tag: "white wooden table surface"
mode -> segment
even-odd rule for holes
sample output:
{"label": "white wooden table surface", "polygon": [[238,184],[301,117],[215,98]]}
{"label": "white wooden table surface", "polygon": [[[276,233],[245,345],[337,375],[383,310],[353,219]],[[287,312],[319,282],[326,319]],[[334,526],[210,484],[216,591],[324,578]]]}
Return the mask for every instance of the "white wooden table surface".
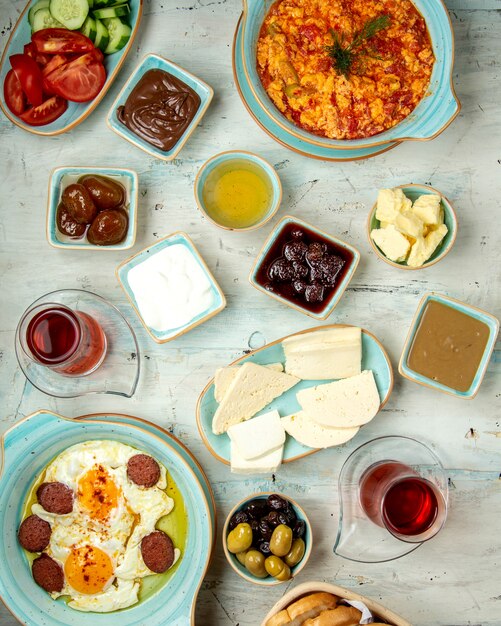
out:
{"label": "white wooden table surface", "polygon": [[[193,194],[194,177],[202,162],[218,151],[239,148],[257,152],[275,164],[284,185],[284,199],[279,214],[292,213],[345,238],[362,252],[362,260],[350,287],[329,321],[358,324],[374,332],[386,347],[396,368],[405,335],[421,295],[428,290],[443,292],[500,314],[500,285],[501,109],[500,105],[501,7],[500,0],[447,0],[456,36],[455,84],[463,107],[459,118],[433,143],[409,143],[369,161],[338,164],[310,160],[282,148],[257,127],[239,99],[232,77],[231,48],[233,33],[241,8],[239,0],[146,0],[141,32],[114,86],[89,119],[69,134],[51,138],[33,137],[0,118],[0,281],[0,430],[42,407],[70,416],[109,411],[133,414],[170,428],[195,453],[208,473],[216,498],[220,524],[235,501],[256,490],[275,489],[297,498],[309,514],[316,535],[313,556],[297,581],[328,580],[380,600],[418,626],[499,626],[501,622],[501,442],[500,385],[501,357],[495,352],[479,394],[471,403],[422,388],[396,375],[394,392],[386,408],[348,446],[327,450],[280,469],[275,481],[235,476],[211,457],[198,436],[194,414],[197,397],[216,367],[281,336],[314,325],[308,318],[271,300],[251,287],[246,278],[254,257],[270,228],[241,234],[215,229],[197,210]],[[140,182],[139,224],[135,252],[174,230],[183,229],[191,235],[226,293],[229,305],[222,314],[174,342],[160,346],[150,340],[130,308],[114,276],[114,269],[129,253],[63,251],[50,248],[44,234],[48,175],[53,166],[74,165],[128,166],[138,171]],[[446,527],[436,539],[404,558],[385,564],[360,565],[337,557],[331,552],[338,524],[337,477],[341,464],[353,448],[372,437],[386,434],[408,434],[430,444],[447,466],[450,478],[450,514]],[[98,396],[76,399],[53,399],[28,385],[17,365],[13,349],[14,329],[23,310],[40,295],[58,288],[82,288],[106,296],[127,315],[137,333],[143,358],[140,384],[134,397]],[[202,123],[174,163],[167,164],[146,155],[111,132],[103,121],[114,97],[136,63],[147,51],[163,54],[212,84],[216,96]],[[412,272],[398,271],[374,257],[365,235],[366,218],[378,188],[411,182],[430,183],[453,200],[461,225],[455,248],[444,261],[427,270]],[[256,625],[289,585],[266,590],[246,583],[227,567],[219,540],[214,560],[198,598],[197,621],[198,626]],[[22,1],[0,1],[0,31],[2,48],[24,5]],[[0,606],[0,626],[13,626],[17,621]]]}

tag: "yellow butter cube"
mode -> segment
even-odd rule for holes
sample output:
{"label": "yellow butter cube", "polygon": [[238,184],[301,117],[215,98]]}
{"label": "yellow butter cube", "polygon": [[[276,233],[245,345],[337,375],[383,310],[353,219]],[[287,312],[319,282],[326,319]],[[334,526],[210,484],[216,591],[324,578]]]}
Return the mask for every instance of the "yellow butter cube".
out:
{"label": "yellow butter cube", "polygon": [[433,194],[423,194],[416,199],[412,207],[412,212],[427,225],[440,223],[441,199],[439,195]]}
{"label": "yellow butter cube", "polygon": [[411,200],[406,197],[401,189],[397,188],[398,189],[383,189],[379,190],[375,217],[379,220],[384,222],[393,223],[397,215],[402,211],[410,209],[412,205]]}
{"label": "yellow butter cube", "polygon": [[417,239],[423,236],[424,222],[411,211],[406,211],[398,214],[395,219],[394,224],[397,230],[403,234]]}
{"label": "yellow butter cube", "polygon": [[441,224],[434,230],[429,233],[425,238],[425,243],[427,255],[427,259],[426,260],[430,258],[449,230],[445,224]]}
{"label": "yellow butter cube", "polygon": [[393,225],[390,225],[385,228],[379,229],[373,229],[371,232],[371,237],[375,243],[381,250],[386,257],[391,260],[397,262],[405,261],[410,248],[410,244],[406,237],[399,232]]}
{"label": "yellow butter cube", "polygon": [[427,250],[425,240],[423,237],[419,237],[412,246],[410,252],[409,256],[407,260],[407,264],[411,267],[419,267],[423,265],[428,258],[427,254]]}

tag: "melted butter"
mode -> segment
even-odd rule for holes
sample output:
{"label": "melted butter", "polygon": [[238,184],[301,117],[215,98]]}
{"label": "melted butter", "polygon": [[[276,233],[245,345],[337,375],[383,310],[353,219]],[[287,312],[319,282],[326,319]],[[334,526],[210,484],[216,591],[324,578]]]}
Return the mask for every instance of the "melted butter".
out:
{"label": "melted butter", "polygon": [[267,176],[259,166],[242,159],[236,159],[229,162],[225,162],[213,169],[207,177],[202,194],[206,212],[217,223],[228,228],[244,228],[252,226],[263,219],[271,207],[273,195],[272,186]]}
{"label": "melted butter", "polygon": [[407,363],[410,368],[420,374],[458,391],[465,392],[471,387],[482,358],[489,336],[489,329],[486,324],[475,318],[442,303],[431,300],[426,306],[415,334],[408,356]]}
{"label": "melted butter", "polygon": [[[182,495],[171,474],[167,470],[167,487],[164,492],[174,500],[174,508],[169,514],[159,519],[155,527],[168,534],[176,548],[181,551],[181,555],[175,564],[167,571],[161,574],[156,574],[140,579],[139,602],[135,606],[155,593],[172,578],[180,563],[185,556],[185,552],[188,529],[188,518]],[[31,514],[31,508],[37,501],[36,493],[38,488],[44,481],[45,475],[45,470],[35,481],[29,491],[22,512],[21,519],[23,520]],[[39,555],[23,550],[29,564],[30,570],[34,559]],[[71,598],[67,596],[61,596],[56,601],[69,602]]]}

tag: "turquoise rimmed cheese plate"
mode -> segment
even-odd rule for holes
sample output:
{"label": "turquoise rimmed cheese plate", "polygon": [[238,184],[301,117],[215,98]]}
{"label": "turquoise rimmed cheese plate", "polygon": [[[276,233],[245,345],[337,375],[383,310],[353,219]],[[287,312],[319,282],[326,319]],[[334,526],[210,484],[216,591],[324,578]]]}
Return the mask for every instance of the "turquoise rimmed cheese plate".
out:
{"label": "turquoise rimmed cheese plate", "polygon": [[[162,626],[168,614],[170,625],[185,626],[194,624],[194,611],[197,594],[209,563],[214,540],[213,513],[207,494],[193,466],[193,460],[188,461],[182,446],[165,432],[161,434],[136,423],[124,423],[109,416],[103,420],[98,416],[89,416],[81,420],[72,420],[48,411],[39,411],[19,422],[4,435],[1,441],[4,455],[0,481],[0,520],[3,530],[3,541],[0,547],[0,558],[3,565],[0,571],[0,595],[7,607],[20,623],[44,626],[143,626]],[[133,607],[110,613],[83,613],[69,608],[63,599],[55,601],[33,581],[27,557],[17,540],[17,531],[26,498],[36,479],[51,460],[65,449],[75,444],[92,439],[111,439],[130,445],[151,455],[166,467],[168,474],[176,484],[182,496],[187,518],[187,535],[180,560],[166,582],[143,597]]]}
{"label": "turquoise rimmed cheese plate", "polygon": [[[197,425],[202,439],[211,454],[217,459],[226,465],[230,465],[230,440],[227,434],[215,435],[212,431],[212,420],[218,404],[214,396],[214,377],[208,383],[200,395],[197,404],[196,415]],[[368,369],[373,371],[381,402],[380,409],[385,405],[391,394],[393,387],[393,373],[390,360],[383,346],[373,334],[362,328],[362,370]],[[341,325],[326,325],[308,329],[287,337],[279,339],[232,362],[230,366],[240,365],[248,361],[261,365],[281,362],[283,365],[285,361],[282,342],[286,338],[312,332],[347,326]],[[296,399],[296,393],[300,390],[330,381],[303,380],[276,399],[261,411],[257,415],[276,409],[282,417],[299,411],[300,407]],[[283,463],[294,461],[314,453],[319,450],[304,446],[288,435],[284,446]]]}
{"label": "turquoise rimmed cheese plate", "polygon": [[[68,109],[58,118],[45,126],[31,126],[12,113],[6,105],[4,90],[0,88],[0,107],[5,115],[12,123],[30,133],[45,136],[58,135],[69,131],[85,120],[99,104],[111,86],[131,49],[139,28],[143,7],[143,0],[127,0],[130,10],[128,17],[128,23],[131,28],[131,35],[126,45],[120,50],[112,54],[105,55],[104,64],[107,74],[106,81],[98,95],[91,101],[82,103],[68,102]],[[28,11],[36,4],[37,0],[29,0],[12,31],[4,50],[0,62],[0,84],[4,85],[5,77],[11,68],[9,57],[14,54],[22,53],[24,45],[31,41],[31,29],[28,19]]]}

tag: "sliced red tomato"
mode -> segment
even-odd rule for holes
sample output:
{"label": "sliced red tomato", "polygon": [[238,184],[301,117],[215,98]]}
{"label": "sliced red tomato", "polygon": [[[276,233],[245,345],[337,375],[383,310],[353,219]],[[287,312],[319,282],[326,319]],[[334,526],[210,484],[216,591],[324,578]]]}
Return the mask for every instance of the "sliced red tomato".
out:
{"label": "sliced red tomato", "polygon": [[29,102],[34,106],[42,105],[43,97],[42,75],[40,68],[34,59],[24,54],[11,55],[9,59],[13,69]]}
{"label": "sliced red tomato", "polygon": [[47,64],[50,59],[49,55],[38,53],[38,52],[35,46],[32,42],[28,42],[30,43],[24,45],[24,54],[34,59],[39,65],[44,66]]}
{"label": "sliced red tomato", "polygon": [[21,115],[24,111],[26,109],[27,103],[26,97],[22,89],[21,84],[14,71],[11,69],[7,74],[4,81],[4,96],[7,106],[12,113],[17,116]]}
{"label": "sliced red tomato", "polygon": [[37,126],[45,125],[51,123],[63,114],[67,108],[67,101],[56,95],[46,100],[39,106],[30,108],[20,115],[21,119],[26,123],[30,125]]}
{"label": "sliced red tomato", "polygon": [[106,81],[106,71],[102,63],[96,61],[93,52],[82,55],[59,67],[45,77],[46,82],[53,92],[68,100],[76,102],[85,102],[91,100],[97,96]]}
{"label": "sliced red tomato", "polygon": [[39,53],[50,54],[85,53],[94,50],[94,43],[87,37],[79,32],[58,28],[49,28],[38,31],[32,35],[32,41]]}
{"label": "sliced red tomato", "polygon": [[49,75],[53,71],[59,67],[67,63],[71,58],[67,55],[57,54],[51,56],[49,61],[46,66],[42,70],[42,74],[44,77]]}

